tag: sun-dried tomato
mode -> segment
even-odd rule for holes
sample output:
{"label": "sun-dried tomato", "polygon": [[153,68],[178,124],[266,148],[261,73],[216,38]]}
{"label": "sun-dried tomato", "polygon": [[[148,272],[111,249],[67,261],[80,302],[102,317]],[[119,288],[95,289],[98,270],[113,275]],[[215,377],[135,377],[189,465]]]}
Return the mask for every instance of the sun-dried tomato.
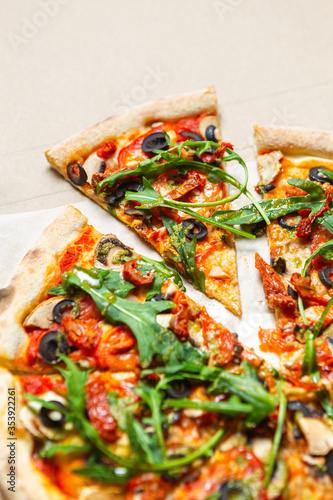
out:
{"label": "sun-dried tomato", "polygon": [[102,439],[108,442],[113,442],[118,438],[117,431],[117,421],[111,414],[106,390],[102,381],[98,377],[94,377],[85,385],[86,393],[86,404],[88,417],[91,423]]}
{"label": "sun-dried tomato", "polygon": [[154,281],[155,273],[151,271],[145,276],[137,269],[138,265],[138,261],[134,259],[126,262],[123,268],[123,278],[131,283],[136,286],[150,284]]}

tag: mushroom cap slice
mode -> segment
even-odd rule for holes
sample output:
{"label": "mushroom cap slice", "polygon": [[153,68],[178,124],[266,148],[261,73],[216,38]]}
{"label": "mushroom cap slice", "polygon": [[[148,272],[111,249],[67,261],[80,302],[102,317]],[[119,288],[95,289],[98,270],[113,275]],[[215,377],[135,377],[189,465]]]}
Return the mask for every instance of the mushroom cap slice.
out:
{"label": "mushroom cap slice", "polygon": [[122,259],[125,257],[130,257],[134,256],[132,250],[123,244],[116,236],[112,234],[108,234],[103,236],[98,243],[96,247],[95,254],[95,260],[94,265],[99,268],[108,269],[116,271],[121,272],[125,261]]}
{"label": "mushroom cap slice", "polygon": [[63,295],[61,297],[53,297],[43,302],[36,307],[27,317],[23,322],[23,326],[26,327],[30,326],[39,328],[44,329],[50,329],[54,322],[53,315],[53,310],[56,305],[64,299]]}
{"label": "mushroom cap slice", "polygon": [[304,435],[307,441],[308,445],[308,450],[311,455],[322,456],[327,455],[333,448],[333,432],[322,420],[315,418],[306,417],[302,417],[298,420],[298,424]]}

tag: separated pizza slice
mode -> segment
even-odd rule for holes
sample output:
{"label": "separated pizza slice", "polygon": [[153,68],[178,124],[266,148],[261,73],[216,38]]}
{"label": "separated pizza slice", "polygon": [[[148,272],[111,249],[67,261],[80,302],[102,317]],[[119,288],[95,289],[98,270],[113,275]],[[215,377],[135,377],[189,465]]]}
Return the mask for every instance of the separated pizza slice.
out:
{"label": "separated pizza slice", "polygon": [[68,207],[47,229],[24,258],[7,288],[0,290],[0,344],[1,364],[11,369],[44,373],[52,372],[61,361],[60,353],[69,355],[71,360],[86,368],[97,367],[114,371],[133,371],[159,364],[173,365],[185,360],[222,366],[241,358],[253,355],[248,351],[243,351],[235,336],[209,316],[204,307],[200,307],[185,294],[183,284],[177,271],[169,269],[164,263],[137,254],[112,234],[104,235],[89,225],[86,217],[72,207]]}
{"label": "separated pizza slice", "polygon": [[[255,135],[258,167],[261,180],[258,187],[265,201],[260,204],[272,221],[267,229],[271,260],[270,266],[257,254],[256,259],[256,266],[261,273],[268,305],[276,311],[278,332],[261,331],[261,336],[266,349],[282,353],[285,359],[285,364],[298,373],[307,373],[303,359],[308,357],[309,351],[304,346],[309,326],[316,330],[312,342],[316,345],[321,374],[326,376],[332,369],[333,355],[328,328],[333,318],[333,312],[329,307],[332,294],[333,282],[330,277],[332,273],[332,255],[333,213],[332,209],[333,179],[333,135],[326,132],[255,126]],[[312,353],[313,364],[312,371],[316,369],[316,364]]]}
{"label": "separated pizza slice", "polygon": [[[239,315],[241,311],[237,274],[235,245],[232,231],[240,232],[211,219],[211,215],[219,208],[229,209],[229,202],[246,189],[242,184],[224,172],[222,161],[241,160],[232,150],[229,144],[220,145],[220,137],[215,90],[211,87],[206,90],[172,97],[153,102],[108,119],[47,150],[46,156],[52,166],[76,187],[120,220],[137,232],[157,250],[164,259],[170,262],[193,283],[195,287],[223,303],[227,309]],[[227,186],[229,182],[237,188],[238,193],[229,198]]]}

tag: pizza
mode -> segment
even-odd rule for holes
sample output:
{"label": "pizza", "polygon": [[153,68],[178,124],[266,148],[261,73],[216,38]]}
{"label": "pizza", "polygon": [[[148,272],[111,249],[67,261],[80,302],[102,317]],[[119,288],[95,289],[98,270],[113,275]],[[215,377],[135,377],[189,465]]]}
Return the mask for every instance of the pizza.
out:
{"label": "pizza", "polygon": [[[213,500],[223,498],[262,499],[333,499],[333,426],[323,393],[327,388],[322,380],[304,389],[302,382],[283,380],[276,370],[239,342],[237,338],[186,295],[179,274],[161,262],[139,255],[112,234],[103,235],[87,223],[88,219],[73,207],[68,207],[46,230],[21,263],[7,288],[1,290],[0,342],[1,348],[0,393],[0,489],[5,499],[100,500],[108,499],[143,500]],[[17,469],[8,462],[9,450],[17,446]]]}
{"label": "pizza", "polygon": [[[128,226],[132,228],[155,248],[166,261],[170,262],[201,291],[218,300],[236,315],[241,314],[241,309],[237,275],[234,232],[239,232],[235,227],[228,228],[210,217],[219,208],[226,210],[230,208],[230,202],[243,192],[250,196],[242,183],[223,171],[223,162],[237,160],[245,170],[246,166],[233,150],[231,144],[221,143],[215,89],[211,87],[203,91],[176,96],[153,102],[108,119],[47,150],[46,156],[51,165],[76,187]],[[233,185],[238,192],[230,196],[228,192],[228,184]]]}

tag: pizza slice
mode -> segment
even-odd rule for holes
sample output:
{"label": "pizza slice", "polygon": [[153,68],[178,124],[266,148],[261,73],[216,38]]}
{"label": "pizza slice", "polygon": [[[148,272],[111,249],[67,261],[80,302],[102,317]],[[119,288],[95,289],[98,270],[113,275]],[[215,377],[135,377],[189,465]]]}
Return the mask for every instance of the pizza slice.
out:
{"label": "pizza slice", "polygon": [[[146,368],[157,362],[171,364],[187,359],[200,364],[209,360],[209,364],[222,366],[241,356],[245,357],[252,354],[243,353],[236,336],[212,319],[205,310],[189,298],[184,292],[184,287],[177,271],[169,269],[164,263],[137,254],[112,234],[104,235],[89,225],[86,217],[73,207],[68,207],[45,232],[24,258],[7,288],[0,290],[0,363],[10,369],[45,373],[54,371],[56,365],[60,362],[59,353],[68,354],[71,360],[87,368],[97,367],[117,372],[138,370],[140,366]],[[170,350],[174,343],[177,347],[175,356]]]}
{"label": "pizza slice", "polygon": [[[283,356],[285,365],[291,365],[295,373],[301,369],[303,374],[317,369],[314,360],[304,366],[304,359],[310,355],[310,345],[316,346],[321,374],[326,375],[332,370],[333,355],[328,328],[333,318],[333,312],[330,308],[333,283],[330,278],[332,271],[332,241],[333,227],[332,223],[333,165],[333,135],[325,132],[256,126],[255,131],[258,167],[261,180],[258,187],[263,195],[266,213],[270,216],[271,222],[267,230],[271,261],[269,266],[258,254],[256,258],[256,267],[261,273],[268,305],[276,311],[278,334],[263,330],[261,334],[263,343],[266,349],[278,350]],[[309,335],[309,327],[314,331],[310,344]],[[304,348],[306,338],[308,343]]]}
{"label": "pizza slice", "polygon": [[[170,262],[200,290],[222,302],[227,309],[238,315],[241,311],[237,274],[234,232],[243,234],[243,231],[223,225],[210,217],[219,208],[230,209],[229,203],[243,192],[250,196],[246,189],[246,182],[242,184],[224,171],[222,161],[237,160],[246,171],[246,166],[229,144],[220,143],[220,137],[215,90],[211,87],[203,91],[176,96],[153,102],[108,119],[47,150],[46,156],[51,165],[76,187],[138,233],[156,249],[165,260]],[[228,195],[228,183],[236,187],[237,194]]]}

